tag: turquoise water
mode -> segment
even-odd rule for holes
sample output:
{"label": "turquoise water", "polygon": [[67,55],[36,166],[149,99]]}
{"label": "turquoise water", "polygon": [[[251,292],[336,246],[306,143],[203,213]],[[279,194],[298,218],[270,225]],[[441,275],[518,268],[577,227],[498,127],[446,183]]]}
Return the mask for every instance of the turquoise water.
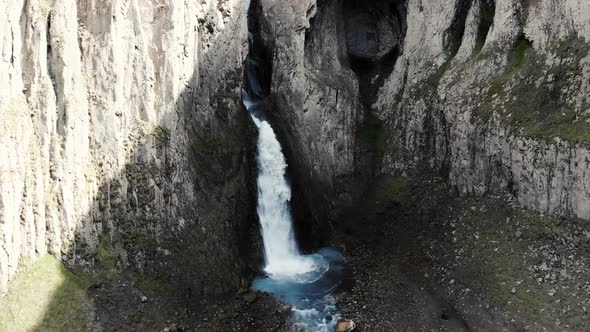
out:
{"label": "turquoise water", "polygon": [[291,316],[293,322],[297,329],[310,332],[330,332],[335,331],[335,325],[340,317],[337,310],[334,299],[331,294],[342,284],[346,274],[346,267],[344,259],[338,251],[332,248],[323,248],[314,254],[303,256],[314,261],[316,266],[315,270],[300,274],[294,275],[288,278],[273,279],[267,276],[256,279],[251,287],[256,290],[268,292],[284,303],[292,305]]}

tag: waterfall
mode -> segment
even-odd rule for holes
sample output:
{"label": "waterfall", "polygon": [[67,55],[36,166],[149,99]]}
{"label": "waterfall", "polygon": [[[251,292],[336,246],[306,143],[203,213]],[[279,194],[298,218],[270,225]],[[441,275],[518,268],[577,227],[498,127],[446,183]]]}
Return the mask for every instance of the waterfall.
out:
{"label": "waterfall", "polygon": [[291,189],[285,175],[287,166],[281,147],[271,126],[266,120],[260,120],[253,115],[252,117],[258,129],[258,177],[257,181],[258,187],[258,204],[257,209],[262,230],[265,258],[265,271],[271,278],[280,279],[288,278],[314,270],[317,266],[312,259],[300,255],[294,236],[292,221],[289,204],[291,197]]}
{"label": "waterfall", "polygon": [[330,248],[323,248],[311,255],[301,255],[295,237],[290,206],[291,188],[286,176],[287,163],[280,144],[270,123],[266,120],[265,113],[269,104],[265,102],[269,94],[269,87],[264,85],[265,81],[261,80],[265,75],[264,61],[257,55],[254,45],[255,33],[251,31],[249,38],[251,52],[244,63],[244,87],[242,91],[242,100],[258,130],[257,150],[257,179],[258,193],[257,208],[264,248],[264,275],[254,279],[252,289],[269,292],[284,303],[293,304],[292,312],[293,323],[297,330],[333,332],[337,321],[340,317],[333,299],[330,294],[340,286],[347,272],[344,259],[337,250]]}
{"label": "waterfall", "polygon": [[282,301],[293,305],[292,315],[295,328],[310,331],[331,332],[335,331],[335,325],[340,316],[337,311],[334,300],[330,295],[341,283],[345,269],[344,259],[336,250],[329,248],[322,248],[317,253],[309,255],[300,255],[294,235],[293,224],[290,208],[291,188],[286,177],[287,163],[280,144],[272,127],[257,108],[258,102],[251,99],[246,90],[243,90],[243,101],[258,129],[257,156],[258,174],[257,172],[258,199],[257,210],[262,232],[265,262],[264,271],[267,275],[255,279],[251,288],[272,293]]}

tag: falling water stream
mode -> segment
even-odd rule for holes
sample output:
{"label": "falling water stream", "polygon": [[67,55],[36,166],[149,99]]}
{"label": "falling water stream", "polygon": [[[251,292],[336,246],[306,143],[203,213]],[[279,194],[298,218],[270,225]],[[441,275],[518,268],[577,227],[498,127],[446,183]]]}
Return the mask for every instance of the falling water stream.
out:
{"label": "falling water stream", "polygon": [[345,269],[344,258],[333,248],[324,248],[312,255],[301,255],[295,239],[290,205],[291,189],[286,177],[287,163],[280,144],[271,125],[258,107],[263,98],[260,87],[260,82],[256,76],[255,61],[249,58],[245,65],[245,87],[243,91],[243,101],[258,129],[257,179],[258,191],[258,200],[257,207],[264,247],[264,275],[254,280],[252,287],[254,289],[271,293],[282,302],[292,305],[292,319],[296,329],[311,332],[320,331],[324,332],[334,331],[339,316],[331,293],[341,284]]}

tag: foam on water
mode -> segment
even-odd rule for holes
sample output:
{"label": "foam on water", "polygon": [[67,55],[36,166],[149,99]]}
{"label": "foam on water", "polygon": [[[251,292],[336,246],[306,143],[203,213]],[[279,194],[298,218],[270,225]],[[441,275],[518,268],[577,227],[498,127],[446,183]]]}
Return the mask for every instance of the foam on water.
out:
{"label": "foam on water", "polygon": [[300,255],[294,236],[289,203],[291,196],[291,189],[285,177],[287,165],[281,147],[271,126],[266,120],[261,120],[254,117],[259,132],[258,141],[258,214],[262,230],[266,263],[265,272],[270,276],[277,279],[290,278],[316,270],[320,267],[316,260]]}
{"label": "foam on water", "polygon": [[292,304],[292,318],[295,326],[302,328],[306,331],[313,332],[317,331],[326,332],[334,331],[336,323],[340,317],[331,294],[341,283],[346,269],[344,258],[333,248],[323,248],[316,253],[305,257],[317,262],[318,269],[285,278],[277,278],[271,275],[255,279],[251,288],[271,293],[282,302]]}

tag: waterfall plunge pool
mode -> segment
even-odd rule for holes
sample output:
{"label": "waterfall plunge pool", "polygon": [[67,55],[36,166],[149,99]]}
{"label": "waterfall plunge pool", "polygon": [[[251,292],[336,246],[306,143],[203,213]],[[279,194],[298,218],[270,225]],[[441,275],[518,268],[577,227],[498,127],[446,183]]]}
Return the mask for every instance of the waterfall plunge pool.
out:
{"label": "waterfall plunge pool", "polygon": [[340,317],[337,310],[334,299],[331,295],[342,283],[346,270],[346,265],[343,257],[338,251],[332,248],[322,248],[317,253],[300,257],[313,262],[315,268],[309,271],[288,275],[269,275],[255,279],[252,286],[253,289],[271,293],[282,302],[292,305],[292,317],[296,330],[314,332],[319,331],[323,332],[334,331],[336,323]]}

